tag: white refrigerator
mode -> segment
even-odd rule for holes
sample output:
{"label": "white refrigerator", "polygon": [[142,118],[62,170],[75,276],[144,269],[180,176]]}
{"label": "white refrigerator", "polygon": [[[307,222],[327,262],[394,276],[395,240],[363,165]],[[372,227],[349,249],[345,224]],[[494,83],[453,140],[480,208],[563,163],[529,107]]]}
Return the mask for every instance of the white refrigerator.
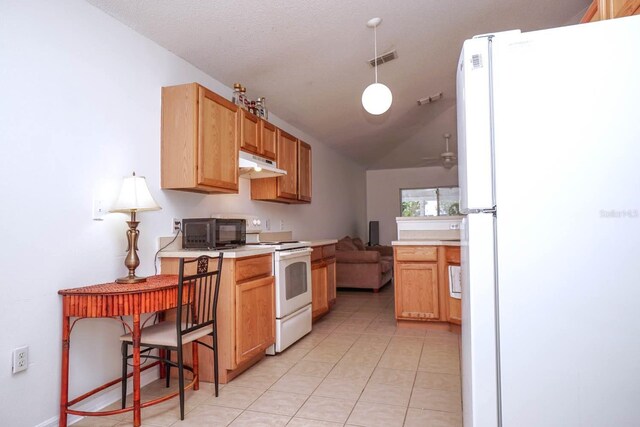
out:
{"label": "white refrigerator", "polygon": [[640,16],[527,33],[513,31],[476,37],[465,42],[457,70],[459,177],[461,190],[463,295],[462,344],[463,419],[465,427],[640,426]]}

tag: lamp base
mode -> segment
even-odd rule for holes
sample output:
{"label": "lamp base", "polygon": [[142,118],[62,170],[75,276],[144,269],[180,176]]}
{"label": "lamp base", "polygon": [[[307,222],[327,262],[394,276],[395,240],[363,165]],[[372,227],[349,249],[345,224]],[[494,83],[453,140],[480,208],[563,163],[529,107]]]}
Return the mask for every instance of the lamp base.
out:
{"label": "lamp base", "polygon": [[147,281],[147,277],[139,277],[134,275],[131,275],[116,279],[116,283],[124,284],[128,284],[139,283]]}

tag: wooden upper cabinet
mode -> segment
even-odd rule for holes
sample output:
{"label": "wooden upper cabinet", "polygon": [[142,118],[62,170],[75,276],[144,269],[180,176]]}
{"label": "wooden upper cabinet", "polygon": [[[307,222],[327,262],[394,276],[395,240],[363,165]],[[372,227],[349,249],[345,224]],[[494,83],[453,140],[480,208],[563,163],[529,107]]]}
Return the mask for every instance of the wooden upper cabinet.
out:
{"label": "wooden upper cabinet", "polygon": [[242,150],[257,154],[259,154],[259,149],[260,131],[259,118],[243,109],[240,109],[240,113],[241,117],[240,121],[241,127],[241,142],[240,147]]}
{"label": "wooden upper cabinet", "polygon": [[277,144],[276,127],[272,124],[261,119],[260,120],[260,132],[262,147],[260,152],[262,156],[272,160],[276,160],[276,148]]}
{"label": "wooden upper cabinet", "polygon": [[278,177],[255,179],[251,180],[251,198],[254,200],[261,200],[288,203],[298,203],[298,140],[293,136],[277,128],[276,129],[277,153],[276,162],[278,168],[287,171],[286,175]]}
{"label": "wooden upper cabinet", "polygon": [[312,193],[312,176],[311,145],[299,140],[298,143],[298,200],[304,202],[310,202]]}
{"label": "wooden upper cabinet", "polygon": [[240,120],[241,130],[240,128],[241,141],[240,148],[244,151],[256,154],[267,159],[276,160],[276,127],[262,119],[250,113],[243,109],[240,109]]}
{"label": "wooden upper cabinet", "polygon": [[593,0],[580,22],[584,23],[616,18],[640,14],[640,0]]}
{"label": "wooden upper cabinet", "polygon": [[162,88],[162,111],[161,184],[162,188],[211,193],[238,193],[238,160],[239,142],[238,109],[236,105],[203,87],[195,83]]}
{"label": "wooden upper cabinet", "polygon": [[277,163],[278,167],[287,171],[287,175],[282,176],[277,178],[278,182],[277,196],[281,198],[288,199],[297,200],[297,175],[298,170],[297,151],[297,139],[293,136],[279,129],[277,130]]}

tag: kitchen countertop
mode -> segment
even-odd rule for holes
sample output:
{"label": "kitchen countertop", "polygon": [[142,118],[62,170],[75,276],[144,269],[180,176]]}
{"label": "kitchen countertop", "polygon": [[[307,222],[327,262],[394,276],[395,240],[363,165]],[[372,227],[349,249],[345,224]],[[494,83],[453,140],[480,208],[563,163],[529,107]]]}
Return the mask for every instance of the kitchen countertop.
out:
{"label": "kitchen countertop", "polygon": [[416,239],[414,240],[408,239],[404,240],[391,241],[392,246],[460,246],[460,240],[424,240]]}
{"label": "kitchen countertop", "polygon": [[324,240],[312,240],[308,241],[311,247],[314,247],[326,245],[335,244],[337,243],[337,239],[326,239]]}
{"label": "kitchen countertop", "polygon": [[163,251],[159,252],[158,257],[163,258],[195,258],[203,255],[216,256],[220,253],[224,253],[224,258],[240,258],[266,254],[273,253],[275,249],[256,246],[241,246],[241,247],[216,251],[200,250],[177,250]]}

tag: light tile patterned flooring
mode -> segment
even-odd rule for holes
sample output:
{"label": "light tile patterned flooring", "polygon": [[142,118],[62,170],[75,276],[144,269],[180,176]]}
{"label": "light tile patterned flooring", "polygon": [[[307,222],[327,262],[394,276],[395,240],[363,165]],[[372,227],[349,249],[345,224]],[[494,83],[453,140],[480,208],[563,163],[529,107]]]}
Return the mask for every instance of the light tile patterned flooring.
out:
{"label": "light tile patterned flooring", "polygon": [[[185,421],[179,421],[179,406],[177,398],[142,410],[143,426],[175,426],[180,427],[203,426],[363,426],[372,427],[417,426],[462,427],[459,352],[459,336],[451,333],[397,328],[394,317],[393,288],[387,285],[378,295],[368,292],[339,292],[336,304],[330,313],[314,325],[312,333],[279,355],[266,358],[226,385],[221,385],[220,397],[214,398],[212,384],[204,383],[199,391],[187,391]],[[79,427],[131,426],[131,413],[113,417],[87,417],[75,425]],[[167,393],[162,381],[156,381],[143,389],[143,400]]]}

